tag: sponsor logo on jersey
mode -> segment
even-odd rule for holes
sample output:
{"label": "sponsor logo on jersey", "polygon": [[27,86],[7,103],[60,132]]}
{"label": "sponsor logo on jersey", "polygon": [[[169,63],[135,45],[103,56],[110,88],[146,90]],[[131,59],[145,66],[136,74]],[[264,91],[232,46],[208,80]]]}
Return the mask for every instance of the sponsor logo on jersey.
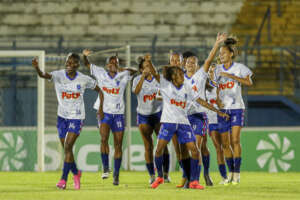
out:
{"label": "sponsor logo on jersey", "polygon": [[109,94],[116,94],[116,95],[120,93],[120,88],[110,88],[112,89],[105,87],[101,88],[103,89],[103,91]]}
{"label": "sponsor logo on jersey", "polygon": [[214,99],[211,99],[210,102],[210,104],[216,104],[218,102]]}
{"label": "sponsor logo on jersey", "polygon": [[171,104],[182,108],[184,109],[186,106],[186,101],[181,101],[179,102],[174,99],[171,99],[170,102]]}
{"label": "sponsor logo on jersey", "polygon": [[219,88],[222,90],[228,89],[232,89],[234,87],[235,83],[232,81],[222,84],[219,84]]}
{"label": "sponsor logo on jersey", "polygon": [[196,92],[198,92],[198,89],[196,85],[195,85],[191,88]]}
{"label": "sponsor logo on jersey", "polygon": [[146,102],[147,100],[150,101],[154,100],[156,97],[156,93],[154,93],[150,95],[144,95],[143,101]]}
{"label": "sponsor logo on jersey", "polygon": [[80,93],[72,93],[62,92],[62,99],[66,98],[67,99],[78,99],[80,97]]}

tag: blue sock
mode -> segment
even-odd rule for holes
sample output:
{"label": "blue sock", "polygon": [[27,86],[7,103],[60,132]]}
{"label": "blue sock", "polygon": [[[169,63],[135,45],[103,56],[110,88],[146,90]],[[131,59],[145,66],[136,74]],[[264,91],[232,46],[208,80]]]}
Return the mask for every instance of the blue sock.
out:
{"label": "blue sock", "polygon": [[234,172],[234,162],[233,158],[226,158],[226,161],[229,172]]}
{"label": "blue sock", "polygon": [[148,172],[150,176],[153,175],[155,175],[154,167],[154,163],[153,162],[151,163],[146,163],[146,165]]}
{"label": "blue sock", "polygon": [[163,156],[159,156],[161,157],[155,157],[155,164],[157,169],[158,177],[164,178],[163,177]]}
{"label": "blue sock", "polygon": [[65,179],[63,180],[67,181],[69,172],[71,168],[72,164],[73,163],[69,163],[65,162],[64,161],[63,172],[61,179]]}
{"label": "blue sock", "polygon": [[108,170],[109,168],[109,155],[105,153],[101,153],[102,165],[104,170]]}
{"label": "blue sock", "polygon": [[226,179],[227,179],[227,173],[225,164],[220,164],[219,167],[219,171],[222,177]]}
{"label": "blue sock", "polygon": [[201,170],[202,166],[200,165],[198,165],[197,179],[195,179],[199,181],[200,180]]}
{"label": "blue sock", "polygon": [[203,156],[202,159],[204,170],[204,175],[208,175],[209,173],[210,159],[210,155],[206,155],[208,156]]}
{"label": "blue sock", "polygon": [[74,175],[77,175],[78,173],[78,171],[75,161],[74,162],[69,164],[71,164],[71,170]]}
{"label": "blue sock", "polygon": [[190,170],[191,174],[190,179],[191,182],[197,180],[197,179],[199,176],[198,177],[199,167],[199,161],[200,160],[191,158],[190,161]]}
{"label": "blue sock", "polygon": [[234,172],[240,173],[241,159],[241,157],[236,157],[238,158],[234,158]]}
{"label": "blue sock", "polygon": [[121,164],[122,158],[115,158],[114,161],[114,174],[113,172],[114,176],[119,175],[120,168]]}
{"label": "blue sock", "polygon": [[170,155],[168,154],[163,154],[163,172],[167,174],[169,173],[170,161]]}

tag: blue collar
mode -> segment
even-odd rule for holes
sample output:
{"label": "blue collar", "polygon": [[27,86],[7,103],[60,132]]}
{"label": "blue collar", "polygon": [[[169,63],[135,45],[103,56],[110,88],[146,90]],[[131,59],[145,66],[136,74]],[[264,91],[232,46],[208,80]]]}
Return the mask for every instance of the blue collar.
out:
{"label": "blue collar", "polygon": [[116,72],[115,76],[112,77],[109,73],[110,72],[107,72],[108,76],[112,79],[114,79],[116,77],[117,73]]}
{"label": "blue collar", "polygon": [[153,75],[151,80],[145,79],[146,81],[151,82],[152,82],[154,78]]}
{"label": "blue collar", "polygon": [[191,79],[192,77],[193,76],[189,77],[188,76],[185,72],[184,76],[188,79]]}
{"label": "blue collar", "polygon": [[76,79],[77,75],[78,75],[77,70],[74,78],[69,77],[69,76],[65,70],[66,77],[70,80],[72,81],[72,80]]}
{"label": "blue collar", "polygon": [[183,86],[185,84],[180,85],[182,86],[176,87],[174,84],[174,87],[178,90],[180,90]]}
{"label": "blue collar", "polygon": [[226,71],[230,69],[234,64],[234,63],[233,61],[231,65],[227,70],[224,66],[224,64],[222,65],[224,70]]}

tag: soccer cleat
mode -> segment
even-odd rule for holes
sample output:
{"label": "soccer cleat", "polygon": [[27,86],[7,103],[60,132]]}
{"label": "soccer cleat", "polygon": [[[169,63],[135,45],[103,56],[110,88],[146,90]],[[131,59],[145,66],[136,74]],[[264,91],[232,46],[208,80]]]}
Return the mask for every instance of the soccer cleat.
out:
{"label": "soccer cleat", "polygon": [[195,180],[195,181],[190,182],[189,187],[191,189],[198,189],[203,190],[204,188],[204,186],[200,185],[198,181]]}
{"label": "soccer cleat", "polygon": [[224,177],[221,182],[219,184],[221,185],[228,186],[230,182],[229,181],[226,177],[226,180]]}
{"label": "soccer cleat", "polygon": [[178,188],[183,188],[186,183],[187,182],[189,181],[185,178],[182,178],[181,180],[181,184],[175,186]]}
{"label": "soccer cleat", "polygon": [[79,171],[78,169],[78,174],[73,176],[74,184],[74,188],[77,190],[81,189],[80,188],[80,179],[82,174],[80,169]]}
{"label": "soccer cleat", "polygon": [[104,169],[103,173],[102,174],[102,179],[106,179],[109,178],[109,169]]}
{"label": "soccer cleat", "polygon": [[233,173],[233,179],[231,183],[233,184],[231,185],[236,185],[240,183],[240,173]]}
{"label": "soccer cleat", "polygon": [[113,185],[118,186],[119,184],[119,175],[114,175],[113,178]]}
{"label": "soccer cleat", "polygon": [[66,187],[66,181],[63,179],[61,179],[56,185],[57,188],[61,189],[65,189]]}
{"label": "soccer cleat", "polygon": [[213,183],[209,175],[207,174],[205,174],[204,177],[206,185],[207,186],[213,186]]}
{"label": "soccer cleat", "polygon": [[155,180],[155,175],[151,175],[153,176],[150,176],[149,182],[150,186]]}
{"label": "soccer cleat", "polygon": [[167,175],[169,174],[164,174],[164,182],[167,183],[171,183],[171,178]]}
{"label": "soccer cleat", "polygon": [[151,188],[155,189],[156,188],[161,184],[165,183],[164,182],[164,179],[161,177],[157,177],[153,183],[151,184]]}
{"label": "soccer cleat", "polygon": [[184,185],[183,188],[185,189],[189,189],[190,181],[187,180]]}

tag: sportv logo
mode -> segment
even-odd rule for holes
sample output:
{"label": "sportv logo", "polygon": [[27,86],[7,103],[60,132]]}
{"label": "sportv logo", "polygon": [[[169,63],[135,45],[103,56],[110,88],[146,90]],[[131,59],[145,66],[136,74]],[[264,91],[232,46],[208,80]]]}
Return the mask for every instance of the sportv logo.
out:
{"label": "sportv logo", "polygon": [[257,151],[265,151],[257,158],[257,162],[260,168],[264,168],[266,166],[268,167],[268,171],[271,172],[278,172],[279,170],[280,169],[285,172],[289,170],[291,166],[289,162],[295,158],[295,151],[289,147],[291,147],[291,141],[286,137],[280,138],[280,136],[276,133],[271,133],[267,136],[271,139],[269,140],[260,140],[257,145],[256,148]]}

